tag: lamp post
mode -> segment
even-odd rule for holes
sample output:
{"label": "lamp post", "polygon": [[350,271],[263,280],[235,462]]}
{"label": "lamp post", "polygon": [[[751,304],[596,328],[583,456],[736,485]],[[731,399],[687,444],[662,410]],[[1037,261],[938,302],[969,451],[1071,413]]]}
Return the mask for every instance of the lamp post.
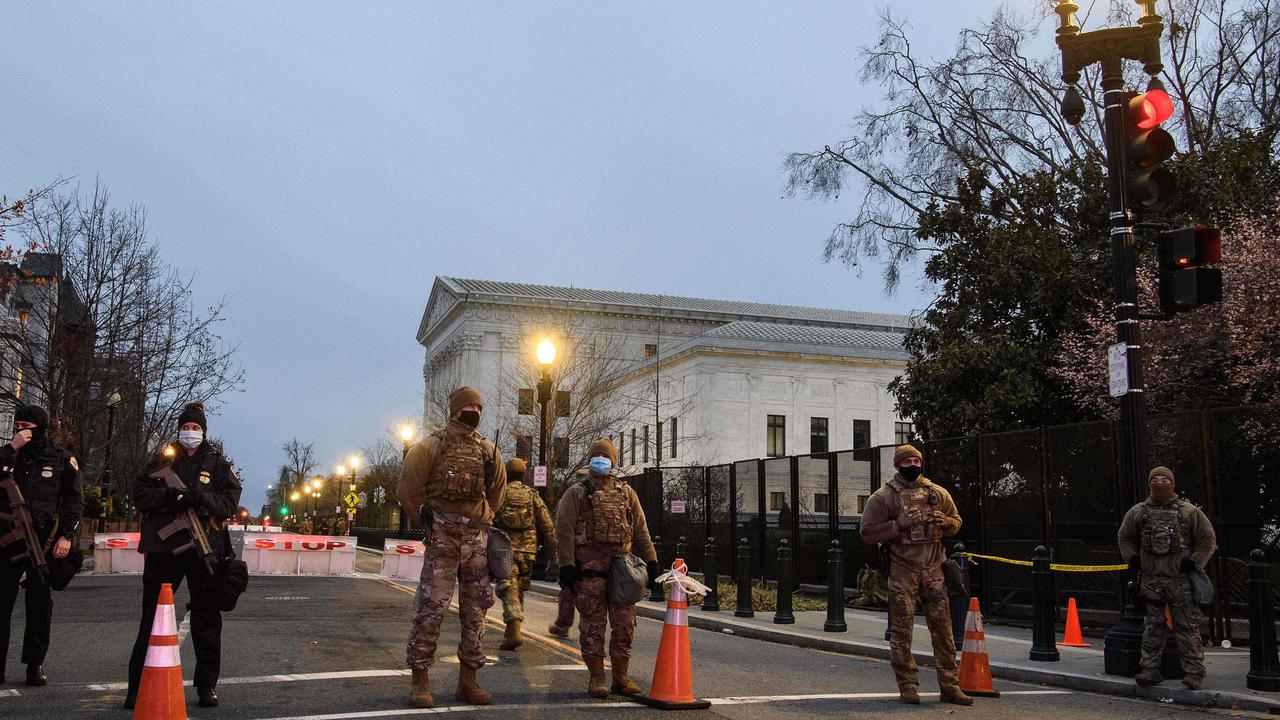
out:
{"label": "lamp post", "polygon": [[[541,371],[537,387],[537,397],[540,407],[539,465],[546,467],[546,447],[548,431],[548,404],[552,396],[552,380],[550,374],[550,367],[556,357],[556,347],[550,339],[545,338],[539,342],[536,351],[536,355]],[[548,485],[543,494],[545,499],[550,503],[551,497],[551,491],[548,471]]]}
{"label": "lamp post", "polygon": [[[415,428],[411,425],[407,423],[400,427],[399,435],[402,442],[402,470],[410,448],[415,435]],[[398,531],[403,532],[408,531],[408,517],[402,508],[398,514]]]}
{"label": "lamp post", "polygon": [[107,400],[108,422],[104,451],[103,468],[100,484],[100,499],[103,516],[99,520],[105,523],[110,506],[112,477],[111,472],[111,453],[112,439],[114,432],[114,418],[116,406],[123,400],[119,392],[113,392]]}

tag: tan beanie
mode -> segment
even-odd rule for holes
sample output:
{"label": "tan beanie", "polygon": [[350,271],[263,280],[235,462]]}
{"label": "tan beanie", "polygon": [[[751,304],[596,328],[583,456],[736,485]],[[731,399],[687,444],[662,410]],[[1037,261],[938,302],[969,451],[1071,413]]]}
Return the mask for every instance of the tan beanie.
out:
{"label": "tan beanie", "polygon": [[905,458],[914,457],[923,460],[923,457],[919,450],[909,444],[905,444],[896,448],[893,458],[893,466],[898,467]]}
{"label": "tan beanie", "polygon": [[451,392],[448,399],[449,405],[449,413],[451,418],[456,415],[464,407],[470,405],[476,405],[483,409],[483,401],[479,392],[472,388],[467,386],[462,386]]}
{"label": "tan beanie", "polygon": [[1173,472],[1169,468],[1162,466],[1157,466],[1150,471],[1148,475],[1148,483],[1150,483],[1151,479],[1158,475],[1162,475],[1168,477],[1176,486],[1176,479]]}
{"label": "tan beanie", "polygon": [[588,454],[588,458],[601,454],[607,456],[615,467],[618,465],[617,451],[612,441],[606,438],[600,438],[591,444]]}
{"label": "tan beanie", "polygon": [[522,478],[526,471],[526,464],[523,459],[516,457],[509,460],[506,464],[506,472],[509,480],[518,478]]}

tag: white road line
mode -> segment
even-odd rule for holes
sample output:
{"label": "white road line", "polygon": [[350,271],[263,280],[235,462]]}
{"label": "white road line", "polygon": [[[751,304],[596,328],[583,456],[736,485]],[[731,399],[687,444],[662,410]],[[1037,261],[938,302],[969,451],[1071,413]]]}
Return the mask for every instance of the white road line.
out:
{"label": "white road line", "polygon": [[[549,707],[548,703],[531,703],[482,706],[464,705],[425,709],[397,709],[280,717],[260,720],[354,720],[463,712],[476,713],[540,710]],[[899,692],[867,692],[866,693],[729,697],[708,699],[712,706],[720,706],[832,700],[861,700],[898,699]],[[618,709],[646,709],[646,706],[630,702],[582,702],[580,703],[554,704],[549,706],[565,709],[593,710]],[[1002,691],[1002,696],[1035,695],[1068,695],[1074,693],[1064,690],[1029,690],[1025,691]],[[938,693],[921,693],[922,697],[936,697]]]}
{"label": "white road line", "polygon": [[0,697],[15,697],[20,695],[20,691],[17,689],[5,689],[0,691]]}
{"label": "white road line", "polygon": [[[218,679],[220,685],[255,684],[354,679],[405,676],[411,675],[409,669],[375,669],[361,670],[284,674],[222,678]],[[547,671],[587,671],[585,665],[569,664],[553,664],[551,665],[520,665],[521,669]],[[114,691],[127,689],[127,683],[123,682],[91,684],[84,686],[88,691]],[[437,662],[457,664],[457,657],[440,657]],[[19,694],[17,689],[0,691],[0,697]],[[184,685],[190,687],[193,682],[185,680]],[[491,659],[490,665],[494,665]]]}

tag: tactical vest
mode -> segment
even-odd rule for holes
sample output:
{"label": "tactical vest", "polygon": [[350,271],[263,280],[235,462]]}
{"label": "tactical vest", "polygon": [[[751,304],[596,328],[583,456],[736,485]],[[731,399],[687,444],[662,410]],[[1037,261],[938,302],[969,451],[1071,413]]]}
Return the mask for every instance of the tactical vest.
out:
{"label": "tactical vest", "polygon": [[586,499],[589,511],[581,522],[585,522],[585,529],[578,534],[584,535],[589,542],[601,544],[622,545],[630,541],[633,534],[633,524],[630,514],[630,503],[625,487],[617,482],[611,489],[597,489],[593,491],[589,480],[583,483],[587,491]]}
{"label": "tactical vest", "polygon": [[[897,495],[900,511],[912,507],[917,508],[922,517],[928,518],[931,512],[938,509],[941,500],[938,492],[930,487],[912,487],[901,484],[896,478],[889,481],[888,486],[894,489]],[[942,539],[942,528],[940,523],[925,521],[915,525],[907,532],[899,536],[895,541],[907,544],[924,544],[938,542]]]}
{"label": "tactical vest", "polygon": [[507,530],[518,532],[525,532],[535,528],[535,498],[534,491],[519,483],[512,483],[508,485],[505,501],[498,512],[494,523],[497,527]]}
{"label": "tactical vest", "polygon": [[1142,548],[1154,555],[1164,555],[1177,552],[1190,545],[1191,522],[1183,509],[1181,499],[1165,504],[1157,504],[1147,501],[1142,514],[1142,525],[1141,538]]}
{"label": "tactical vest", "polygon": [[485,478],[484,474],[485,456],[484,448],[475,436],[458,437],[447,432],[443,434],[440,456],[432,469],[429,482],[442,488],[441,498],[447,502],[475,502],[485,497]]}

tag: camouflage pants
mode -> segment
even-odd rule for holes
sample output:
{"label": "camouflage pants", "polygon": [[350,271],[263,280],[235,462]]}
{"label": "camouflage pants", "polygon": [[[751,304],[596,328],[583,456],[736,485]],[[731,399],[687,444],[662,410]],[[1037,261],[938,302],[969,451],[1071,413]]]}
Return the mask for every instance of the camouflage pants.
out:
{"label": "camouflage pants", "polygon": [[461,525],[436,520],[433,527],[431,540],[427,543],[420,583],[415,597],[413,623],[407,649],[407,665],[413,669],[429,669],[433,663],[442,621],[452,599],[455,583],[459,589],[459,613],[462,629],[458,652],[459,661],[464,665],[478,669],[486,663],[482,647],[485,613],[494,604],[494,594],[489,575],[487,554],[487,533]]}
{"label": "camouflage pants", "polygon": [[1167,604],[1173,624],[1172,632],[1184,672],[1188,675],[1204,677],[1205,673],[1204,654],[1201,633],[1202,612],[1199,606],[1189,600],[1189,581],[1184,573],[1163,583],[1143,581],[1143,592],[1146,602],[1146,612],[1143,630],[1140,664],[1143,668],[1159,668],[1169,632],[1164,610]]}
{"label": "camouflage pants", "polygon": [[524,621],[523,603],[525,594],[531,585],[533,567],[537,553],[519,552],[514,552],[512,571],[513,578],[498,581],[496,585],[496,591],[503,604],[503,618],[505,624],[514,621]]}
{"label": "camouflage pants", "polygon": [[941,569],[924,570],[912,569],[897,561],[892,564],[888,583],[891,632],[891,662],[899,688],[918,687],[918,670],[911,651],[916,606],[922,605],[933,646],[935,667],[940,687],[958,687],[957,669],[948,600]]}
{"label": "camouflage pants", "polygon": [[562,587],[559,592],[558,599],[557,617],[554,624],[558,627],[567,630],[572,628],[575,616],[576,594],[574,590]]}
{"label": "camouflage pants", "polygon": [[[619,605],[608,602],[608,579],[603,577],[582,579],[576,589],[576,605],[581,617],[579,625],[581,654],[585,657],[604,657],[606,624],[611,628],[609,643],[609,656],[614,659],[630,657],[636,622],[636,610],[634,605]],[[611,565],[611,558],[605,558],[581,563],[583,571],[608,571]]]}

